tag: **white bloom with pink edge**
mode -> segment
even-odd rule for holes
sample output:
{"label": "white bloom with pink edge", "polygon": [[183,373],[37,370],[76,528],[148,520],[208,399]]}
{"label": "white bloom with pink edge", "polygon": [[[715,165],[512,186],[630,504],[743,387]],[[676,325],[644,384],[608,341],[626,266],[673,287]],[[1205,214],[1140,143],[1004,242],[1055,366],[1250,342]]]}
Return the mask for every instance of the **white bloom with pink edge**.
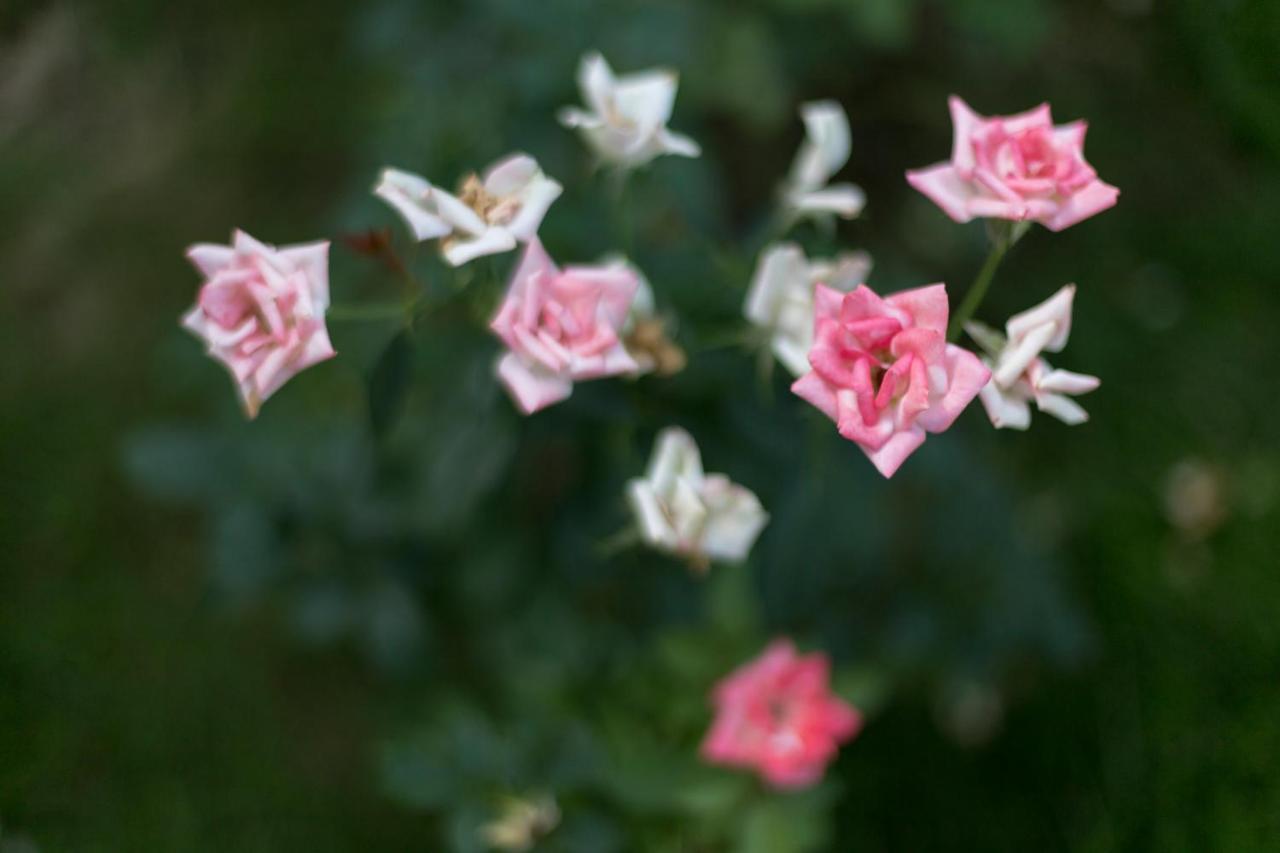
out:
{"label": "white bloom with pink edge", "polygon": [[463,179],[458,195],[450,194],[416,174],[389,168],[384,170],[374,193],[399,213],[419,242],[439,238],[442,252],[449,265],[459,266],[479,257],[508,251],[535,238],[542,220],[550,206],[562,192],[561,185],[544,174],[534,158],[523,154],[514,154],[491,166],[482,177],[472,174]]}
{"label": "white bloom with pink edge", "polygon": [[748,489],[732,482],[723,474],[704,474],[700,453],[694,439],[683,429],[671,427],[659,433],[645,477],[631,480],[627,488],[627,498],[643,541],[656,550],[688,558],[696,569],[705,570],[710,560],[739,562],[745,559],[769,517],[756,496]]}
{"label": "white bloom with pink edge", "polygon": [[1027,429],[1030,424],[1030,404],[1033,400],[1038,408],[1071,426],[1088,421],[1087,412],[1070,397],[1096,390],[1101,381],[1096,377],[1053,368],[1041,356],[1042,352],[1061,352],[1066,345],[1070,330],[1075,287],[1069,283],[1041,304],[1011,317],[1006,324],[1006,336],[978,322],[966,323],[965,330],[988,354],[984,361],[992,370],[992,378],[978,395],[993,425],[999,428]]}

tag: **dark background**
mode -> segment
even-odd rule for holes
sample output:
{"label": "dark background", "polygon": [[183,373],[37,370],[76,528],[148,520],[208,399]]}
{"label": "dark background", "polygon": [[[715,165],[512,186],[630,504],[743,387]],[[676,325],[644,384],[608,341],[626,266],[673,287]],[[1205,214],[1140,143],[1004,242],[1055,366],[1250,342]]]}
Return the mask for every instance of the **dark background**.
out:
{"label": "dark background", "polygon": [[[1273,850],[1280,835],[1280,509],[1275,328],[1280,320],[1280,4],[1269,0],[744,0],[737,2],[156,2],[7,3],[0,7],[0,678],[0,851],[471,850],[504,796],[553,791],[564,818],[540,849],[596,851]],[[849,111],[855,142],[845,176],[866,188],[868,211],[833,234],[800,229],[808,249],[868,248],[881,293],[943,279],[959,294],[983,261],[983,226],[956,226],[904,183],[903,170],[944,159],[951,147],[945,97],[954,91],[983,113],[1013,113],[1048,99],[1058,120],[1089,119],[1088,159],[1122,193],[1118,207],[1057,235],[1035,228],[1007,260],[980,315],[994,323],[1077,281],[1072,343],[1054,364],[1103,377],[1076,429],[1037,414],[1029,433],[993,432],[976,405],[887,482],[775,376],[762,384],[750,355],[714,343],[733,331],[774,191],[800,141],[799,102],[834,97]],[[555,258],[588,262],[628,239],[692,358],[679,377],[581,385],[570,402],[524,420],[488,374],[497,346],[479,324],[429,319],[405,334],[392,322],[331,325],[340,358],[297,377],[246,425],[225,375],[176,324],[199,283],[181,250],[241,228],[270,243],[300,242],[399,223],[367,190],[388,163],[446,183],[519,148],[567,185],[541,232]],[[781,632],[833,656],[840,686],[871,718],[818,790],[774,797],[694,759],[711,682]],[[694,432],[708,466],[754,488],[773,516],[749,563],[696,580],[677,562],[636,550],[609,555],[599,546],[627,524],[622,485],[643,468],[655,430],[676,422]],[[613,227],[607,185],[553,111],[578,99],[573,77],[579,55],[595,46],[621,71],[671,64],[682,73],[673,126],[703,143],[701,160],[661,159],[632,182],[628,238]],[[334,303],[395,299],[395,282],[372,262],[334,246]],[[432,294],[449,293],[448,275],[427,249],[415,261]]]}

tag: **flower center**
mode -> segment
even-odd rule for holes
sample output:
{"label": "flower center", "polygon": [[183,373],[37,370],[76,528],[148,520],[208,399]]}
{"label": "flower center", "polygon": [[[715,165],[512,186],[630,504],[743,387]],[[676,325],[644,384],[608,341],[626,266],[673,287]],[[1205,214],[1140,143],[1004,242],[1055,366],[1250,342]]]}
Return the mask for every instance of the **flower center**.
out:
{"label": "flower center", "polygon": [[688,362],[684,350],[668,338],[663,321],[655,318],[648,318],[637,321],[632,331],[625,339],[625,348],[634,355],[641,354],[653,362],[655,372],[662,376],[669,376],[682,371]]}
{"label": "flower center", "polygon": [[296,312],[299,295],[297,288],[273,271],[265,271],[257,265],[222,272],[204,286],[199,300],[206,316],[222,330],[222,345],[235,348],[244,353],[250,353],[270,343],[283,344],[300,328]]}
{"label": "flower center", "polygon": [[778,727],[785,725],[789,715],[789,704],[782,697],[772,696],[766,700],[766,712],[769,718],[771,725]]}
{"label": "flower center", "polygon": [[500,225],[509,223],[520,210],[519,199],[499,197],[489,192],[476,174],[472,172],[463,179],[458,195],[460,200],[479,215],[489,225]]}
{"label": "flower center", "polygon": [[1052,190],[1052,183],[1060,177],[1061,159],[1050,129],[1042,127],[1029,128],[1010,134],[1000,127],[993,127],[981,138],[975,142],[975,152],[979,165],[990,172],[995,178],[1012,186],[1020,193]]}

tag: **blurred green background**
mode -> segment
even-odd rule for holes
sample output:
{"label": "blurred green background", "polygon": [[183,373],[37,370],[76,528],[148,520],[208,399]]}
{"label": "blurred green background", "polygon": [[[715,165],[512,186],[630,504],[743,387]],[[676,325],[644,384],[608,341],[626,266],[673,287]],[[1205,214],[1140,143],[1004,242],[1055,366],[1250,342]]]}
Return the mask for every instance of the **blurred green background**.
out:
{"label": "blurred green background", "polygon": [[[0,679],[0,851],[474,850],[507,796],[554,795],[562,818],[537,849],[571,851],[1274,850],[1280,837],[1280,446],[1275,406],[1280,267],[1280,4],[1269,0],[763,0],[594,2],[562,0],[42,3],[7,0],[0,9]],[[670,64],[682,73],[673,126],[703,143],[701,160],[659,160],[632,184],[634,252],[692,358],[680,376],[581,385],[569,402],[528,419],[517,416],[488,373],[498,346],[480,326],[457,322],[332,324],[339,359],[299,376],[246,425],[224,374],[176,324],[198,286],[181,250],[241,227],[267,242],[293,243],[398,223],[368,192],[380,167],[393,163],[444,183],[520,148],[567,186],[543,225],[543,240],[560,261],[589,261],[618,246],[605,183],[553,111],[576,101],[576,60],[596,46],[622,71]],[[1080,286],[1071,346],[1054,364],[1104,378],[1078,429],[1038,415],[1029,433],[994,432],[976,405],[887,482],[776,376],[762,385],[750,355],[710,343],[736,327],[761,227],[800,138],[799,102],[835,97],[850,114],[855,149],[844,176],[867,189],[867,213],[833,233],[798,231],[811,252],[867,248],[880,292],[945,279],[958,294],[984,257],[982,225],[956,226],[904,183],[903,170],[946,158],[952,91],[986,114],[1018,111],[1048,99],[1058,119],[1089,119],[1088,159],[1123,192],[1118,207],[1056,236],[1038,228],[1012,252],[981,315],[994,323],[1074,280]],[[841,691],[868,710],[870,723],[815,791],[770,797],[738,775],[696,764],[709,684],[781,633],[833,656]],[[608,556],[599,546],[627,524],[622,485],[643,469],[655,431],[675,422],[694,432],[708,465],[755,489],[773,516],[749,563],[696,580],[677,562],[636,550]],[[395,283],[367,259],[334,246],[334,302],[394,299]],[[417,268],[442,293],[446,271],[425,250]]]}

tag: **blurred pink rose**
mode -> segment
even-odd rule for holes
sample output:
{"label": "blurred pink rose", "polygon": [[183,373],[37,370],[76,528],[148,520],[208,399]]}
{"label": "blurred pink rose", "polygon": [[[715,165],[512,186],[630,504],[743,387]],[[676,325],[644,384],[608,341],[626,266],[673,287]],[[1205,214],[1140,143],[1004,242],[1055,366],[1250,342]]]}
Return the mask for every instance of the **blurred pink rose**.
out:
{"label": "blurred pink rose", "polygon": [[881,473],[888,478],[924,442],[927,432],[944,432],[987,382],[991,373],[973,353],[945,341],[949,310],[945,285],[937,284],[897,293],[883,299],[862,284],[847,295],[820,284],[815,289],[814,343],[808,355],[812,370],[793,383],[791,390],[835,420],[840,434],[859,445]]}
{"label": "blurred pink rose", "polygon": [[510,349],[498,362],[497,374],[523,412],[529,414],[570,397],[574,381],[638,371],[638,366],[619,337],[639,282],[635,272],[622,262],[601,266],[571,266],[562,271],[555,266],[536,237],[530,241],[509,286],[506,298],[490,326]]}
{"label": "blurred pink rose", "polygon": [[225,365],[233,376],[247,417],[255,418],[262,403],[297,373],[334,355],[324,320],[329,301],[327,241],[276,249],[236,230],[231,246],[198,244],[189,248],[186,255],[205,277],[195,305],[182,319],[182,325],[206,343],[208,354]]}
{"label": "blurred pink rose", "polygon": [[960,98],[952,95],[949,102],[954,128],[953,150],[950,162],[906,173],[908,182],[935,202],[957,223],[980,217],[1039,222],[1054,231],[1060,231],[1115,205],[1120,190],[1102,181],[1082,156],[1087,123],[1080,121],[1054,127],[1048,103],[1019,115],[989,118],[978,115]]}
{"label": "blurred pink rose", "polygon": [[831,693],[829,685],[829,664],[825,655],[818,653],[800,657],[790,641],[782,639],[774,641],[759,657],[739,668],[717,684],[711,696],[716,708],[715,719],[701,747],[702,757],[710,763],[756,769],[766,782],[778,788],[801,788],[818,782],[842,743],[854,737],[863,725],[860,712]]}

